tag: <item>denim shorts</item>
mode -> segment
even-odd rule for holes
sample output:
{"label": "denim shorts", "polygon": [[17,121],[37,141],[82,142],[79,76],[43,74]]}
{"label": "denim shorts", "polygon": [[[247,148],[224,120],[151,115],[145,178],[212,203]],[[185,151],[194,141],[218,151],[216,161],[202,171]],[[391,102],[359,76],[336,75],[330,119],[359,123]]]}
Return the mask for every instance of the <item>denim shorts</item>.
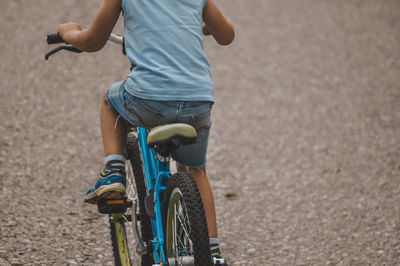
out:
{"label": "denim shorts", "polygon": [[206,165],[206,155],[208,142],[209,132],[211,125],[211,114],[212,102],[202,101],[163,101],[149,100],[136,97],[125,90],[125,81],[121,81],[113,84],[108,90],[107,95],[107,101],[110,106],[127,122],[129,126],[138,126],[146,128],[151,128],[160,125],[174,123],[184,123],[192,125],[196,129],[198,136],[196,142],[186,145],[182,145],[175,151],[170,156],[179,163],[191,167],[200,167]]}

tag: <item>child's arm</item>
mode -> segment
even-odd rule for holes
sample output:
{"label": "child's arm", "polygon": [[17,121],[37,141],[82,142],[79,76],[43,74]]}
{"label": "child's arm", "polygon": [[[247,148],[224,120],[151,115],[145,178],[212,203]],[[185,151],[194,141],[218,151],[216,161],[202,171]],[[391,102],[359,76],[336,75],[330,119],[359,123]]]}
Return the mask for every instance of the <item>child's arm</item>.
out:
{"label": "child's arm", "polygon": [[61,36],[63,40],[82,51],[89,52],[94,52],[99,50],[103,48],[107,41],[117,21],[121,11],[122,0],[104,0],[103,4],[101,8],[89,28],[85,30],[81,30],[80,25],[72,22],[59,25],[58,31]]}
{"label": "child's arm", "polygon": [[218,43],[222,45],[226,45],[230,44],[233,40],[235,35],[234,29],[231,23],[229,23],[212,0],[207,0],[206,4],[203,10],[203,20],[206,26],[205,28],[203,24],[203,32],[207,35],[208,33],[212,35]]}

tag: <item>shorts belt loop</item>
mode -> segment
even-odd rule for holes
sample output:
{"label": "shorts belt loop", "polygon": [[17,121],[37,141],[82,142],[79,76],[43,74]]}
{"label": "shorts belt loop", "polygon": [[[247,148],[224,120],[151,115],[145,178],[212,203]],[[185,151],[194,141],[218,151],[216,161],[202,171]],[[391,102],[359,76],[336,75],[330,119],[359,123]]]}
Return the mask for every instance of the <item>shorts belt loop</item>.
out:
{"label": "shorts belt loop", "polygon": [[181,118],[184,107],[184,102],[179,102],[177,107],[176,114],[176,121],[180,119]]}

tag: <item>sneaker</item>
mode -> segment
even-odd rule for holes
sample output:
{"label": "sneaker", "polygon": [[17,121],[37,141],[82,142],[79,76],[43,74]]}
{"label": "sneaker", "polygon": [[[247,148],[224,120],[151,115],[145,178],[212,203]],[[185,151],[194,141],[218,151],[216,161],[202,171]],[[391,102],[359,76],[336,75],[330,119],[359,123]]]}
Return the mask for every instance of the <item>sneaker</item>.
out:
{"label": "sneaker", "polygon": [[218,242],[217,244],[210,244],[211,255],[212,265],[215,265],[228,266],[228,265],[225,259],[222,255],[221,256],[220,250]]}
{"label": "sneaker", "polygon": [[211,258],[213,265],[215,265],[228,266],[228,265],[225,259],[219,254],[213,254],[212,253]]}
{"label": "sneaker", "polygon": [[123,167],[113,167],[106,165],[102,170],[100,174],[99,179],[95,185],[89,189],[89,190],[86,194],[85,198],[85,202],[93,204],[96,204],[99,198],[105,198],[110,199],[123,198],[125,195],[126,179],[126,175],[125,171]]}

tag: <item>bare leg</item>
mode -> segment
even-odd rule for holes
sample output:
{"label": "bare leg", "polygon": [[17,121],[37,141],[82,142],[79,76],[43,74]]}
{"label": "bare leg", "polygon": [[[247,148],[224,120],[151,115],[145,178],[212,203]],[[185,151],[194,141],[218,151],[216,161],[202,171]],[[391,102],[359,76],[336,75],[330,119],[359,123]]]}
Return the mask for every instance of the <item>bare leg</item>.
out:
{"label": "bare leg", "polygon": [[[208,180],[206,172],[206,166],[204,166],[199,168],[195,168],[189,167],[189,173],[196,183],[199,189],[207,221],[207,224],[210,238],[217,238],[217,230],[216,215],[214,199],[211,187]],[[178,164],[178,171],[186,172],[186,168],[182,165]]]}
{"label": "bare leg", "polygon": [[100,115],[100,120],[101,130],[103,142],[105,156],[113,154],[118,154],[122,155],[123,153],[124,126],[122,120],[118,118],[118,114],[111,108],[109,106],[106,100],[106,93],[103,98]]}

